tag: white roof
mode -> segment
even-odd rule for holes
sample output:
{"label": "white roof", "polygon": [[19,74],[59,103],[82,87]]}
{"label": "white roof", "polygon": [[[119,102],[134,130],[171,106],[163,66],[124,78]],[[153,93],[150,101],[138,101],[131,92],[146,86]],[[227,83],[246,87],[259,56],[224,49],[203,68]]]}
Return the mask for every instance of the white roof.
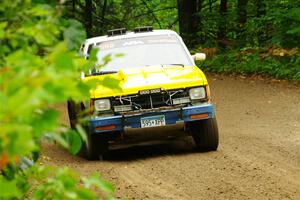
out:
{"label": "white roof", "polygon": [[139,33],[131,32],[126,32],[125,34],[112,36],[107,36],[107,35],[95,37],[87,39],[86,39],[85,43],[96,43],[106,41],[121,39],[128,38],[138,37],[145,36],[155,35],[159,35],[178,34],[174,31],[170,30],[152,30],[154,31],[144,32],[137,32]]}

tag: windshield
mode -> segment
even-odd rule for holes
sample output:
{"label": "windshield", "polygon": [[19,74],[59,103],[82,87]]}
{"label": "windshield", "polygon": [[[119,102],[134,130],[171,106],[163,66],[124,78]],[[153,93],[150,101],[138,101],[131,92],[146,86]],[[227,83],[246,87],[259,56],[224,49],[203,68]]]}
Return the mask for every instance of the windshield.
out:
{"label": "windshield", "polygon": [[[111,41],[103,42],[97,45],[98,50],[97,57],[100,64],[104,57],[108,55],[112,55],[113,59],[106,65],[100,71],[117,71],[121,69],[132,67],[142,67],[154,65],[164,65],[173,64],[188,65],[192,65],[188,55],[179,41],[177,37],[173,34],[169,35],[165,35],[149,36],[130,38],[115,40]],[[117,54],[124,54],[120,57],[113,57]]]}

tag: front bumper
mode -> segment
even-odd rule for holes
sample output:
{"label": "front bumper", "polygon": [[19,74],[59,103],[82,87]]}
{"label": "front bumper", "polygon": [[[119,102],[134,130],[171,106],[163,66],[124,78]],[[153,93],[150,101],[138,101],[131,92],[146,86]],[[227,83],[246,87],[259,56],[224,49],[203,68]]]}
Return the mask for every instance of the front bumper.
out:
{"label": "front bumper", "polygon": [[177,123],[175,122],[187,122],[200,120],[212,118],[214,114],[214,106],[209,103],[199,105],[173,109],[157,111],[144,113],[140,113],[128,115],[122,115],[106,117],[100,117],[92,118],[89,123],[90,123],[90,127],[91,133],[104,133],[114,131],[122,131],[126,128],[141,128],[141,118],[146,117],[160,115],[164,115],[165,119],[166,125],[172,125]]}

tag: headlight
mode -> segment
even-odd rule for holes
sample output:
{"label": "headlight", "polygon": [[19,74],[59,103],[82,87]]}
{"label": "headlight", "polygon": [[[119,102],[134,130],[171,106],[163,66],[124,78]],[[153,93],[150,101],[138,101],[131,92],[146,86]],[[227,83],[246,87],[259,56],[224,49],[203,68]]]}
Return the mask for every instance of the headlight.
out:
{"label": "headlight", "polygon": [[206,98],[206,94],[205,89],[204,87],[200,87],[196,88],[193,88],[189,90],[189,93],[191,100],[197,100]]}
{"label": "headlight", "polygon": [[108,99],[99,99],[94,101],[94,106],[96,111],[103,111],[110,110],[111,106],[110,104],[110,100]]}

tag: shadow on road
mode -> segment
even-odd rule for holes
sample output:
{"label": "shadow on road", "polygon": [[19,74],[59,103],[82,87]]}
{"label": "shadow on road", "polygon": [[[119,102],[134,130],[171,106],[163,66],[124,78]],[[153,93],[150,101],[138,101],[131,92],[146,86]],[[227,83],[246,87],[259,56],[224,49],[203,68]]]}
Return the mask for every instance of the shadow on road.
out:
{"label": "shadow on road", "polygon": [[[51,160],[55,162],[56,164],[60,163],[64,165],[67,163],[69,164],[74,163],[81,163],[106,162],[119,162],[130,161],[143,160],[151,158],[161,157],[168,156],[181,156],[200,153],[196,149],[192,138],[188,137],[179,138],[170,140],[150,141],[146,143],[132,144],[128,144],[124,143],[123,145],[116,146],[112,149],[110,149],[108,157],[103,161],[89,161],[78,155],[72,155],[65,149],[54,143],[42,142],[43,149],[40,160],[42,162],[48,162]],[[206,154],[205,152],[200,154]]]}
{"label": "shadow on road", "polygon": [[129,146],[110,150],[108,159],[107,160],[115,162],[124,161],[130,161],[155,157],[165,156],[172,155],[183,155],[187,154],[198,153],[193,142],[190,138],[182,138],[184,139],[180,139],[168,141],[160,141],[150,142],[146,144],[134,145]]}

